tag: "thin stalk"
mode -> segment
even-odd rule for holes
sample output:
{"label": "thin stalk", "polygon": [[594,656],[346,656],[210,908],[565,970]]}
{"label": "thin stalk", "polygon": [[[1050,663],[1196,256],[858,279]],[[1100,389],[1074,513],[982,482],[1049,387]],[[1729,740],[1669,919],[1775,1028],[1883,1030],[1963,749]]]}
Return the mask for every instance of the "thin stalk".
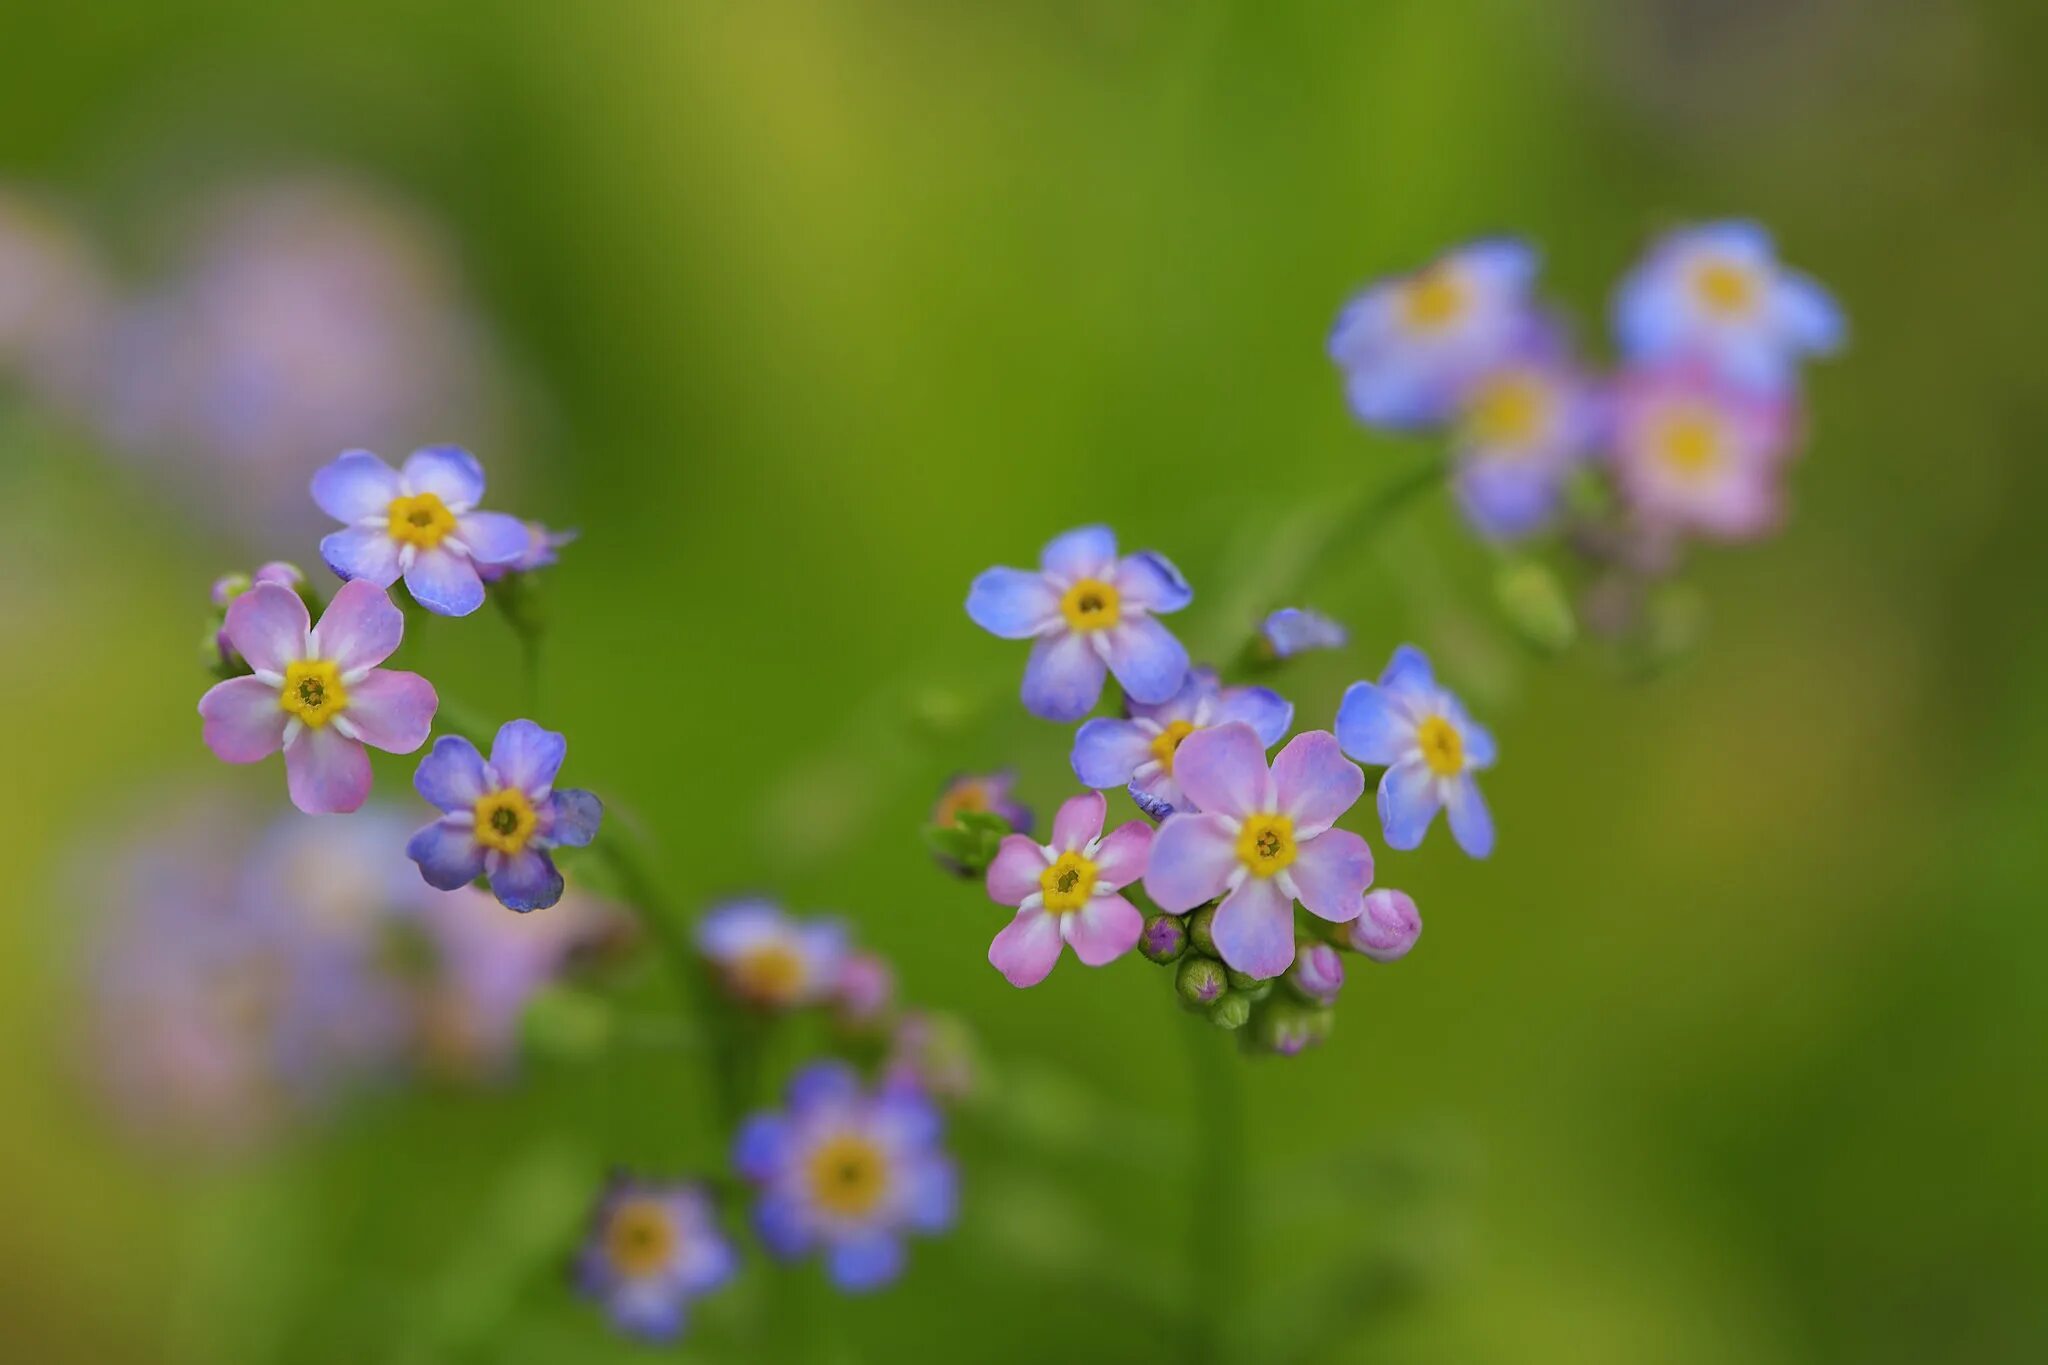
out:
{"label": "thin stalk", "polygon": [[1229,1358],[1228,1339],[1232,1317],[1233,1266],[1245,1256],[1243,1218],[1245,1211],[1245,1118],[1238,1058],[1229,1038],[1198,1020],[1187,1020],[1183,1024],[1190,1064],[1191,1124],[1194,1147],[1188,1208],[1192,1218],[1189,1243],[1194,1260],[1189,1280],[1192,1299],[1187,1316],[1190,1333],[1187,1358],[1196,1365],[1213,1365]]}

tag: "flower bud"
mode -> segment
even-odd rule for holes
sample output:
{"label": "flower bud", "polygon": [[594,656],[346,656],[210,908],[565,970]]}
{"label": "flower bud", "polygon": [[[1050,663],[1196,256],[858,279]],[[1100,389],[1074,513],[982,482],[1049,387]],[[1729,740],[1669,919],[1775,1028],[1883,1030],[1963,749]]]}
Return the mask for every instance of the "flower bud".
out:
{"label": "flower bud", "polygon": [[1182,961],[1176,975],[1176,988],[1182,999],[1194,1006],[1207,1007],[1222,998],[1228,989],[1227,973],[1222,963],[1216,959],[1190,953]]}
{"label": "flower bud", "polygon": [[1235,1030],[1243,1027],[1251,1017],[1253,1002],[1246,996],[1234,992],[1223,997],[1210,1008],[1208,1017],[1216,1026],[1228,1030]]}
{"label": "flower bud", "polygon": [[296,591],[305,582],[305,574],[295,565],[285,561],[270,561],[259,567],[251,577],[252,584],[273,583]]}
{"label": "flower bud", "polygon": [[1197,951],[1213,957],[1220,956],[1211,933],[1216,907],[1212,905],[1204,905],[1187,917],[1187,929],[1190,943]]}
{"label": "flower bud", "polygon": [[1157,913],[1146,919],[1138,944],[1140,953],[1149,960],[1162,965],[1170,964],[1180,958],[1188,944],[1188,933],[1182,917],[1164,913]]}
{"label": "flower bud", "polygon": [[1364,897],[1364,912],[1349,924],[1347,940],[1351,948],[1379,962],[1393,962],[1406,955],[1414,945],[1422,930],[1422,923],[1414,901],[1405,892],[1388,888],[1371,891]]}
{"label": "flower bud", "polygon": [[1279,998],[1271,1002],[1261,1011],[1254,1037],[1257,1046],[1280,1055],[1295,1055],[1323,1041],[1328,1035],[1332,1012],[1303,1004],[1288,998]]}
{"label": "flower bud", "polygon": [[1503,566],[1494,583],[1496,599],[1509,624],[1526,643],[1545,653],[1560,653],[1570,647],[1576,637],[1577,623],[1570,600],[1553,572],[1539,561],[1525,560]]}
{"label": "flower bud", "polygon": [[1333,1003],[1346,978],[1342,956],[1328,943],[1316,940],[1302,942],[1297,947],[1296,958],[1286,977],[1290,987],[1305,1000],[1313,1004],[1326,1006]]}
{"label": "flower bud", "polygon": [[216,608],[225,609],[234,599],[250,589],[252,582],[251,575],[235,572],[222,575],[213,582],[210,592],[210,599]]}

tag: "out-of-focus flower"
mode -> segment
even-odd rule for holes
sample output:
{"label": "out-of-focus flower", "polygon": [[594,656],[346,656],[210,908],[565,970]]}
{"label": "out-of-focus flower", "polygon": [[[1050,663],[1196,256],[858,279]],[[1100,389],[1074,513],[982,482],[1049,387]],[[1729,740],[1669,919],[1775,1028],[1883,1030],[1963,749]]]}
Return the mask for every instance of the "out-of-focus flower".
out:
{"label": "out-of-focus flower", "polygon": [[963,814],[992,815],[1002,818],[1012,832],[1029,835],[1034,823],[1033,812],[1014,797],[1015,771],[1003,770],[986,774],[962,774],[949,779],[932,810],[931,823],[936,826],[952,826]]}
{"label": "out-of-focus flower", "polygon": [[785,1111],[759,1114],[747,1121],[735,1139],[734,1163],[741,1176],[761,1189],[754,1220],[763,1241],[776,1256],[789,1260],[822,1249],[830,1277],[840,1288],[855,1292],[876,1289],[898,1278],[904,1263],[903,1237],[907,1233],[936,1233],[950,1226],[956,1215],[957,1179],[953,1161],[940,1149],[941,1119],[931,1102],[913,1088],[866,1091],[850,1068],[829,1062],[809,1067],[791,1081]]}
{"label": "out-of-focus flower", "polygon": [[714,909],[700,923],[697,936],[698,948],[717,969],[728,990],[744,1002],[767,1009],[788,1009],[828,1001],[839,982],[848,949],[843,925],[831,919],[795,920],[771,902],[751,900],[731,903]]}
{"label": "out-of-focus flower", "polygon": [[1153,830],[1135,819],[1104,837],[1106,803],[1100,792],[1089,792],[1064,802],[1054,818],[1051,842],[1042,846],[1023,835],[1006,836],[988,872],[987,887],[993,901],[1018,908],[1016,916],[992,941],[988,959],[1013,986],[1029,987],[1046,978],[1066,944],[1086,966],[1101,966],[1129,951],[1137,943],[1144,917],[1118,891],[1144,874]]}
{"label": "out-of-focus flower", "polygon": [[735,1248],[718,1224],[710,1198],[701,1186],[687,1182],[651,1181],[616,1172],[596,1205],[588,1234],[575,1262],[578,1292],[603,1307],[617,1331],[645,1342],[668,1342],[680,1336],[690,1302],[724,1285],[738,1269]]}
{"label": "out-of-focus flower", "polygon": [[1416,272],[1376,282],[1350,301],[1339,315],[1329,340],[1329,352],[1344,376],[1348,399],[1357,418],[1369,426],[1411,431],[1447,420],[1465,383],[1508,350],[1529,326],[1529,291],[1538,267],[1534,249],[1519,240],[1489,238],[1450,250]]}
{"label": "out-of-focus flower", "polygon": [[1159,827],[1144,889],[1163,911],[1182,914],[1221,896],[1210,931],[1217,950],[1229,966],[1259,979],[1279,976],[1295,956],[1293,904],[1298,901],[1317,917],[1340,924],[1358,916],[1373,869],[1372,853],[1362,836],[1333,826],[1364,791],[1364,774],[1343,756],[1334,736],[1321,730],[1298,735],[1283,748],[1269,771],[1260,737],[1248,726],[1236,722],[1202,731],[1182,743],[1175,762],[1179,780],[1200,811],[1175,813]]}
{"label": "out-of-focus flower", "polygon": [[913,1088],[941,1100],[964,1100],[978,1088],[983,1068],[972,1031],[963,1019],[949,1013],[913,1010],[900,1014],[882,1070],[886,1090]]}
{"label": "out-of-focus flower", "polygon": [[1329,1035],[1335,1012],[1325,1007],[1300,1004],[1282,997],[1267,1003],[1259,1010],[1254,1033],[1255,1044],[1279,1055],[1292,1056],[1324,1041]]}
{"label": "out-of-focus flower", "polygon": [[403,615],[380,586],[362,580],[342,586],[314,628],[298,593],[272,582],[256,586],[230,603],[224,628],[230,646],[248,662],[254,673],[216,684],[199,702],[205,741],[220,760],[251,764],[284,749],[289,794],[296,807],[310,814],[350,812],[360,807],[370,792],[371,770],[364,744],[397,753],[413,752],[426,740],[438,703],[434,688],[420,675],[376,667],[397,648],[403,633]]}
{"label": "out-of-focus flower", "polygon": [[1798,423],[1792,398],[1731,385],[1696,367],[1629,372],[1617,383],[1610,454],[1624,501],[1648,524],[1726,539],[1752,538],[1773,530],[1783,516],[1782,469],[1794,448]]}
{"label": "out-of-focus flower", "polygon": [[1130,703],[1128,719],[1100,717],[1087,721],[1078,730],[1070,762],[1083,785],[1100,788],[1125,785],[1140,808],[1157,820],[1190,805],[1174,775],[1174,758],[1179,745],[1192,734],[1214,725],[1235,722],[1248,724],[1268,748],[1283,737],[1293,718],[1292,704],[1265,687],[1221,688],[1213,669],[1191,669],[1178,692],[1165,702],[1154,704]]}
{"label": "out-of-focus flower", "polygon": [[1674,231],[1661,239],[1618,289],[1614,305],[1614,326],[1624,352],[1636,364],[1655,364],[1683,360],[1702,362],[1733,382],[1753,388],[1784,388],[1803,356],[1831,354],[1843,344],[1846,329],[1842,314],[1828,293],[1812,280],[1779,264],[1769,234],[1754,222],[1726,221]]}
{"label": "out-of-focus flower", "polygon": [[478,563],[509,563],[528,552],[527,526],[510,515],[474,510],[486,487],[482,466],[469,452],[449,445],[418,449],[396,470],[368,450],[348,450],[314,475],[310,491],[320,509],[347,527],[322,539],[321,553],[328,566],[344,580],[366,580],[388,589],[402,576],[415,601],[442,615],[467,615],[485,600]]}
{"label": "out-of-focus flower", "polygon": [[[1320,940],[1304,940],[1298,946],[1294,962],[1286,976],[1287,984],[1311,1003],[1326,1006],[1334,1002],[1346,979],[1342,957],[1332,945]],[[1355,927],[1363,919],[1362,915],[1350,923]]]}
{"label": "out-of-focus flower", "polygon": [[558,551],[574,541],[579,533],[575,531],[551,531],[538,521],[528,520],[523,523],[527,538],[526,548],[517,558],[497,564],[478,560],[475,566],[480,577],[487,583],[495,582],[510,574],[534,572],[558,563]]}
{"label": "out-of-focus flower", "polygon": [[1570,362],[1560,345],[1546,338],[1529,343],[1476,376],[1460,395],[1455,432],[1454,489],[1466,516],[1480,533],[1499,540],[1518,539],[1543,529],[1553,520],[1566,477],[1593,449],[1599,431],[1600,407],[1596,386]]}
{"label": "out-of-focus flower", "polygon": [[887,960],[877,953],[866,951],[854,951],[842,960],[834,995],[841,1016],[849,1023],[864,1024],[881,1017],[888,1009],[895,996],[895,976]]}
{"label": "out-of-focus flower", "polygon": [[564,881],[548,851],[557,846],[582,847],[594,840],[602,817],[602,803],[589,791],[552,786],[566,755],[565,737],[522,718],[507,723],[497,732],[488,764],[471,740],[444,734],[417,768],[413,784],[421,796],[445,814],[412,836],[405,849],[429,885],[449,891],[485,876],[500,903],[521,913],[554,905],[563,893]]}
{"label": "out-of-focus flower", "polygon": [[1348,926],[1347,946],[1378,962],[1389,963],[1404,957],[1415,945],[1422,931],[1422,921],[1415,903],[1406,892],[1383,887],[1367,894],[1363,914]]}
{"label": "out-of-focus flower", "polygon": [[1402,851],[1418,847],[1440,807],[1448,810],[1452,832],[1461,848],[1476,859],[1490,855],[1494,840],[1494,824],[1471,774],[1492,766],[1496,752],[1493,736],[1473,722],[1458,699],[1436,682],[1427,657],[1412,645],[1398,648],[1377,683],[1356,682],[1345,692],[1339,708],[1336,733],[1345,753],[1362,762],[1386,768],[1378,792],[1379,813],[1389,846]]}
{"label": "out-of-focus flower", "polygon": [[72,411],[88,399],[112,316],[111,288],[99,260],[82,235],[54,209],[14,190],[0,189],[0,382],[17,380],[32,397],[61,411]]}
{"label": "out-of-focus flower", "polygon": [[1193,600],[1191,591],[1177,569],[1163,557],[1147,550],[1118,558],[1115,536],[1107,527],[1091,526],[1068,532],[1046,545],[1038,571],[999,567],[987,570],[974,580],[965,606],[973,622],[1001,638],[1035,640],[1022,683],[1022,702],[1033,714],[1059,723],[1079,719],[1097,704],[1106,674],[1112,674],[1135,702],[1163,704],[1180,688],[1189,666],[1185,648],[1154,616],[1179,610]]}
{"label": "out-of-focus flower", "polygon": [[1260,630],[1260,640],[1264,651],[1273,658],[1283,660],[1309,651],[1341,649],[1348,644],[1349,635],[1344,626],[1331,618],[1310,609],[1288,607],[1275,610],[1265,618]]}

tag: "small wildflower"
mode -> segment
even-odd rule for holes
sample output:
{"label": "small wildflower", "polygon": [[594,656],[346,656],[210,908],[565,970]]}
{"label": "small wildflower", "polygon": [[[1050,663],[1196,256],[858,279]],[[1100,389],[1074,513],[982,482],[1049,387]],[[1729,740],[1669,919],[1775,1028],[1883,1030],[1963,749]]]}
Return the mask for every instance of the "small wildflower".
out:
{"label": "small wildflower", "polygon": [[1700,361],[1741,386],[1772,389],[1784,388],[1801,357],[1834,353],[1842,345],[1846,330],[1841,312],[1827,292],[1811,279],[1779,265],[1769,233],[1752,222],[1726,221],[1676,231],[1661,239],[1618,289],[1614,305],[1614,326],[1625,354],[1635,363],[1659,364],[1675,360]]}
{"label": "small wildflower", "polygon": [[1341,623],[1312,609],[1285,607],[1270,613],[1260,627],[1260,642],[1264,652],[1273,659],[1284,660],[1306,652],[1344,648],[1349,643],[1349,633]]}
{"label": "small wildflower", "polygon": [[1038,571],[1001,567],[989,569],[974,579],[965,607],[972,621],[1001,638],[1034,640],[1022,686],[1022,702],[1034,715],[1057,722],[1077,721],[1097,704],[1106,674],[1113,674],[1134,702],[1163,704],[1180,689],[1188,668],[1187,651],[1154,616],[1179,610],[1192,600],[1192,593],[1177,569],[1161,555],[1143,551],[1119,558],[1114,535],[1107,527],[1089,526],[1066,533],[1046,545]]}
{"label": "small wildflower", "polygon": [[711,911],[699,925],[698,947],[717,969],[728,990],[739,1000],[763,1008],[779,1011],[828,1001],[839,984],[847,951],[845,927],[831,919],[795,920],[771,902],[751,900],[727,904]]}
{"label": "small wildflower", "polygon": [[538,521],[528,520],[522,523],[526,538],[525,548],[519,556],[510,560],[495,563],[479,561],[475,564],[479,577],[486,583],[496,582],[511,574],[535,572],[558,562],[558,550],[576,540],[578,531],[551,531]]}
{"label": "small wildflower", "polygon": [[1292,963],[1295,950],[1292,906],[1297,900],[1319,918],[1340,923],[1356,918],[1372,876],[1373,856],[1364,838],[1333,826],[1364,792],[1364,774],[1340,752],[1337,739],[1323,730],[1298,735],[1278,754],[1269,771],[1260,737],[1248,726],[1236,722],[1202,731],[1181,744],[1175,765],[1180,782],[1201,812],[1177,812],[1160,825],[1144,888],[1161,910],[1180,914],[1221,896],[1210,933],[1226,964],[1260,979],[1280,975]]}
{"label": "small wildflower", "polygon": [[1428,427],[1449,417],[1464,382],[1500,356],[1529,326],[1528,294],[1537,269],[1536,253],[1525,242],[1492,238],[1453,249],[1416,272],[1376,282],[1348,303],[1340,314],[1329,339],[1329,353],[1344,375],[1349,403],[1359,420],[1369,426],[1405,430]]}
{"label": "small wildflower", "polygon": [[1371,891],[1365,898],[1365,912],[1348,926],[1347,946],[1378,962],[1391,963],[1405,956],[1417,942],[1422,931],[1422,921],[1415,903],[1407,893],[1390,887]]}
{"label": "small wildflower", "polygon": [[367,580],[387,589],[402,577],[418,604],[441,615],[460,616],[474,612],[485,599],[478,564],[510,564],[529,552],[528,526],[510,515],[474,510],[486,487],[482,467],[469,452],[453,446],[432,446],[415,451],[397,471],[371,452],[351,449],[317,472],[310,488],[319,509],[347,526],[321,540],[321,556],[343,580]]}
{"label": "small wildflower", "polygon": [[988,871],[987,887],[992,900],[1018,908],[1017,915],[992,941],[988,959],[1014,986],[1029,987],[1048,976],[1066,943],[1086,966],[1102,966],[1135,947],[1144,924],[1141,913],[1117,892],[1144,874],[1153,830],[1135,819],[1104,837],[1106,802],[1099,792],[1089,792],[1065,801],[1054,818],[1051,842],[1042,846],[1023,835],[1007,835]]}
{"label": "small wildflower", "polygon": [[564,891],[564,881],[549,852],[556,846],[582,847],[594,840],[602,815],[602,803],[589,791],[553,788],[553,783],[566,755],[565,737],[522,718],[503,725],[496,735],[488,763],[469,739],[443,735],[415,772],[414,786],[422,797],[445,813],[441,819],[417,832],[405,848],[429,885],[448,891],[487,876],[493,894],[508,908],[522,912],[554,906]]}
{"label": "small wildflower", "polygon": [[1425,654],[1406,644],[1398,649],[1377,683],[1356,682],[1343,694],[1336,732],[1345,752],[1361,762],[1386,767],[1378,791],[1379,814],[1389,846],[1402,851],[1418,847],[1440,807],[1448,810],[1451,830],[1460,847],[1473,858],[1488,857],[1495,841],[1492,819],[1471,775],[1492,765],[1496,752],[1492,736],[1472,721],[1459,701],[1436,682]]}
{"label": "small wildflower", "polygon": [[863,1024],[879,1019],[888,1009],[895,995],[895,976],[887,960],[874,952],[859,951],[848,954],[842,961],[833,993],[841,1017],[848,1023]]}
{"label": "small wildflower", "polygon": [[1138,806],[1154,819],[1163,819],[1177,809],[1194,809],[1174,777],[1174,759],[1179,745],[1189,736],[1211,726],[1237,721],[1250,725],[1267,748],[1279,741],[1292,722],[1293,706],[1269,688],[1256,687],[1221,688],[1213,669],[1191,669],[1177,694],[1156,705],[1130,704],[1128,719],[1100,717],[1085,722],[1077,733],[1071,761],[1075,774],[1086,787],[1126,786]]}
{"label": "small wildflower", "polygon": [[1554,519],[1567,476],[1592,450],[1599,431],[1600,404],[1594,384],[1572,364],[1561,347],[1546,337],[1527,344],[1476,376],[1460,395],[1455,429],[1453,486],[1464,515],[1481,534],[1497,540],[1520,539],[1543,529]]}
{"label": "small wildflower", "polygon": [[941,1119],[931,1102],[913,1087],[864,1090],[851,1068],[826,1062],[801,1071],[789,1086],[786,1110],[754,1115],[735,1139],[734,1162],[740,1176],[760,1189],[755,1224],[769,1251],[786,1261],[822,1249],[832,1282],[851,1293],[876,1289],[896,1279],[903,1267],[905,1233],[937,1233],[952,1225],[957,1211],[957,1178],[953,1162],[939,1147]]}
{"label": "small wildflower", "polygon": [[[1327,1006],[1334,1002],[1345,980],[1345,971],[1342,957],[1333,946],[1321,940],[1304,941],[1298,945],[1295,961],[1286,976],[1287,984],[1310,1003]],[[1362,915],[1350,924],[1355,926],[1365,919]]]}
{"label": "small wildflower", "polygon": [[601,1305],[619,1332],[647,1342],[671,1342],[681,1333],[689,1303],[727,1283],[739,1266],[734,1247],[718,1224],[708,1193],[695,1183],[645,1181],[619,1173],[613,1177],[594,1209],[589,1233],[576,1259],[575,1274],[579,1294]]}
{"label": "small wildflower", "polygon": [[1610,452],[1624,499],[1647,523],[1731,540],[1765,535],[1782,517],[1782,471],[1792,451],[1798,423],[1791,398],[1734,387],[1697,368],[1631,372],[1617,384]]}
{"label": "small wildflower", "polygon": [[438,703],[434,688],[420,675],[376,667],[397,648],[404,630],[403,614],[380,586],[364,582],[343,585],[315,628],[298,593],[274,583],[259,584],[230,602],[224,629],[228,642],[254,672],[216,684],[199,702],[206,744],[223,762],[252,764],[283,748],[292,803],[307,813],[346,813],[360,808],[370,792],[371,769],[364,745],[406,754],[425,743]]}

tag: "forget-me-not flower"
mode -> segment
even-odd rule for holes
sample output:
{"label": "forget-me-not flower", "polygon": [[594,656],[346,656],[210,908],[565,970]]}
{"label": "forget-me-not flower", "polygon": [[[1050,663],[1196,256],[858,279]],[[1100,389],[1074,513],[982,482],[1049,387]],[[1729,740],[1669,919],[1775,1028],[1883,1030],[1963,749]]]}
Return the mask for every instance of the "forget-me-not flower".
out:
{"label": "forget-me-not flower", "polygon": [[1070,762],[1083,785],[1099,788],[1127,786],[1135,802],[1156,820],[1191,805],[1174,776],[1174,759],[1179,745],[1190,735],[1210,726],[1239,720],[1251,726],[1267,748],[1279,742],[1292,722],[1293,706],[1271,689],[1260,687],[1222,688],[1213,669],[1192,668],[1179,691],[1165,702],[1152,705],[1130,703],[1128,718],[1098,717],[1085,722],[1078,730]]}
{"label": "forget-me-not flower", "polygon": [[417,449],[398,470],[367,450],[349,450],[314,474],[310,491],[320,509],[346,526],[321,540],[321,555],[332,570],[345,580],[365,579],[387,589],[402,577],[415,600],[434,613],[460,616],[476,611],[485,598],[478,564],[510,564],[529,554],[532,543],[528,525],[509,515],[475,510],[486,486],[482,466],[469,452],[450,445]]}
{"label": "forget-me-not flower", "polygon": [[473,743],[461,736],[442,736],[416,770],[414,786],[422,797],[445,813],[412,837],[405,850],[431,886],[448,891],[487,876],[493,894],[507,907],[522,912],[553,906],[563,894],[564,880],[549,852],[556,846],[583,847],[595,838],[602,815],[602,802],[587,790],[555,789],[553,783],[566,756],[566,739],[528,719],[510,721],[497,732],[488,763]]}
{"label": "forget-me-not flower", "polygon": [[988,959],[1013,986],[1029,987],[1045,979],[1067,944],[1086,966],[1102,966],[1136,946],[1144,916],[1118,892],[1144,874],[1154,831],[1140,820],[1132,820],[1104,837],[1106,802],[1098,791],[1066,800],[1055,815],[1050,843],[1041,846],[1025,835],[1006,835],[988,870],[986,885],[992,899],[1018,911],[992,942]]}
{"label": "forget-me-not flower", "polygon": [[682,1332],[688,1303],[728,1282],[739,1266],[734,1246],[717,1221],[711,1198],[701,1186],[687,1182],[646,1181],[618,1172],[612,1177],[593,1212],[589,1233],[575,1260],[575,1282],[580,1295],[601,1305],[615,1327],[625,1335],[649,1342],[671,1342]]}
{"label": "forget-me-not flower", "polygon": [[1439,809],[1446,809],[1453,835],[1461,848],[1476,859],[1491,854],[1495,828],[1472,774],[1491,766],[1496,754],[1493,736],[1473,722],[1458,699],[1437,683],[1425,654],[1406,644],[1398,649],[1377,683],[1356,682],[1343,695],[1335,731],[1345,753],[1363,763],[1386,767],[1378,791],[1378,808],[1388,845],[1400,851],[1418,847]]}

